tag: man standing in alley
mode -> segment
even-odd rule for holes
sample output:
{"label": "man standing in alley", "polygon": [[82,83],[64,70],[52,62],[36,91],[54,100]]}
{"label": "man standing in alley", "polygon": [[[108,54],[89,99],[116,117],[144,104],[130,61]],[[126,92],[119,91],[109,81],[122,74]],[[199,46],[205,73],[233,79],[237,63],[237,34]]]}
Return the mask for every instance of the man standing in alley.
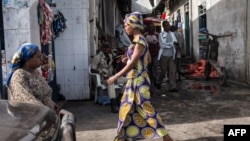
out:
{"label": "man standing in alley", "polygon": [[169,91],[172,92],[176,92],[178,91],[176,81],[176,65],[174,61],[176,53],[176,49],[174,46],[177,41],[175,36],[173,32],[170,31],[170,25],[168,21],[166,20],[162,22],[163,29],[164,29],[159,35],[159,44],[160,48],[158,56],[158,58],[160,66],[160,73],[158,79],[158,84],[156,81],[155,86],[156,88],[161,89],[161,82],[162,84],[164,77],[165,79],[166,72],[168,72],[169,84]]}

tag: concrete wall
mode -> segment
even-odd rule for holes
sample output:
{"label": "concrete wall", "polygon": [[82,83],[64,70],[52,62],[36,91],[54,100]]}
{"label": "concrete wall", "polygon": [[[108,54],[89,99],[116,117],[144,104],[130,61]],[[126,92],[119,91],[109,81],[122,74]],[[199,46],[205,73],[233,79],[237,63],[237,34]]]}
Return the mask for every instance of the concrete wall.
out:
{"label": "concrete wall", "polygon": [[[8,0],[4,2],[3,3],[3,19],[4,27],[5,45],[6,55],[7,67],[15,50],[22,44],[27,42],[31,42],[36,44],[40,47],[40,37],[38,21],[37,14],[37,10],[38,0],[25,0],[19,3],[15,3],[15,1],[13,0]],[[6,71],[4,69],[3,73],[4,72],[9,72],[8,67]],[[3,84],[7,81],[3,80]],[[5,75],[7,74],[2,74]]]}
{"label": "concrete wall", "polygon": [[246,69],[245,71],[246,65],[245,59],[246,51],[246,45],[245,47],[246,39],[246,1],[244,0],[239,1],[229,0],[222,0],[217,3],[211,3],[210,7],[208,7],[207,16],[207,26],[210,32],[216,34],[232,34],[232,37],[227,37],[219,39],[220,44],[218,62],[221,66],[225,66],[228,71],[230,75],[230,79],[241,81],[246,81]]}
{"label": "concrete wall", "polygon": [[96,54],[96,51],[98,43],[98,32],[96,26],[96,20],[98,16],[98,10],[99,0],[89,0],[89,15],[90,31],[90,48],[89,52],[90,54],[88,55],[93,56],[97,55]]}
{"label": "concrete wall", "polygon": [[192,0],[192,9],[193,33],[193,37],[194,55],[196,59],[198,59],[199,53],[199,44],[197,39],[198,35],[199,26],[198,13],[198,6],[204,1],[206,2],[207,16],[207,27],[210,33],[215,34],[232,34],[232,37],[227,37],[218,39],[220,43],[219,49],[219,53],[218,62],[220,66],[225,66],[229,74],[229,79],[235,80],[237,81],[246,82],[246,59],[245,61],[246,53],[246,45],[245,47],[246,39],[246,16],[247,10],[246,4],[247,4],[245,0],[238,1],[230,0],[199,0],[197,2]]}

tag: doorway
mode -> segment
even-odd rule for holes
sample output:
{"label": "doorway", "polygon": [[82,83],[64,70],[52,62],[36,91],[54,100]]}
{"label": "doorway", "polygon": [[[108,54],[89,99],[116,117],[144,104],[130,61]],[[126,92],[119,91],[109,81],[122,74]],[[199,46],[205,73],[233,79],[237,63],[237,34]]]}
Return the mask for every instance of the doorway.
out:
{"label": "doorway", "polygon": [[[200,30],[200,29],[205,28],[207,29],[207,21],[206,14],[206,10],[205,6],[200,5],[198,8],[199,12],[198,10],[199,14],[199,32]],[[206,59],[207,50],[207,46],[208,36],[204,36],[206,37],[204,38],[205,37],[199,38],[199,59]]]}
{"label": "doorway", "polygon": [[191,56],[190,45],[190,35],[189,20],[189,12],[186,12],[185,15],[184,19],[185,17],[185,32],[184,30],[185,34],[184,32],[185,36],[185,49],[186,51],[185,52],[186,56]]}
{"label": "doorway", "polygon": [[208,27],[207,26],[206,15],[206,8],[203,6],[199,6],[198,10],[199,8],[199,29],[204,28]]}

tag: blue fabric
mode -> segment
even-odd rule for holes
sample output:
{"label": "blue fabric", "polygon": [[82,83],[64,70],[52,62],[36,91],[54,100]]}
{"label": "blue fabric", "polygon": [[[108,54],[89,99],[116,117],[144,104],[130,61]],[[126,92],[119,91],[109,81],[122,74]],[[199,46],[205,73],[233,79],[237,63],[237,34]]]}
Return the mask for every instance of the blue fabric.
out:
{"label": "blue fabric", "polygon": [[11,78],[13,74],[17,69],[22,67],[23,64],[31,58],[32,58],[35,53],[36,53],[39,48],[37,45],[30,43],[26,43],[24,44],[19,47],[18,48],[15,52],[12,58],[10,65],[10,71],[7,78],[7,82],[6,82],[8,87],[9,87]]}
{"label": "blue fabric", "polygon": [[201,33],[208,33],[208,29],[206,28],[200,28],[199,31]]}
{"label": "blue fabric", "polygon": [[110,104],[110,98],[107,96],[101,95],[103,96],[99,96],[98,99],[98,103],[104,105]]}

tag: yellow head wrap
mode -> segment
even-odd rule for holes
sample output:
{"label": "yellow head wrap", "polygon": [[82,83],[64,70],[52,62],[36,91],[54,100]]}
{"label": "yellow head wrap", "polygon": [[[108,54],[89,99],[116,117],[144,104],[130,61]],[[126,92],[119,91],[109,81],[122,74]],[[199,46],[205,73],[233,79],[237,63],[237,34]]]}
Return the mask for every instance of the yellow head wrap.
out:
{"label": "yellow head wrap", "polygon": [[143,22],[143,18],[141,13],[137,12],[133,12],[133,13],[126,15],[125,22],[126,23],[133,27],[133,28],[137,28],[141,30],[144,30]]}

